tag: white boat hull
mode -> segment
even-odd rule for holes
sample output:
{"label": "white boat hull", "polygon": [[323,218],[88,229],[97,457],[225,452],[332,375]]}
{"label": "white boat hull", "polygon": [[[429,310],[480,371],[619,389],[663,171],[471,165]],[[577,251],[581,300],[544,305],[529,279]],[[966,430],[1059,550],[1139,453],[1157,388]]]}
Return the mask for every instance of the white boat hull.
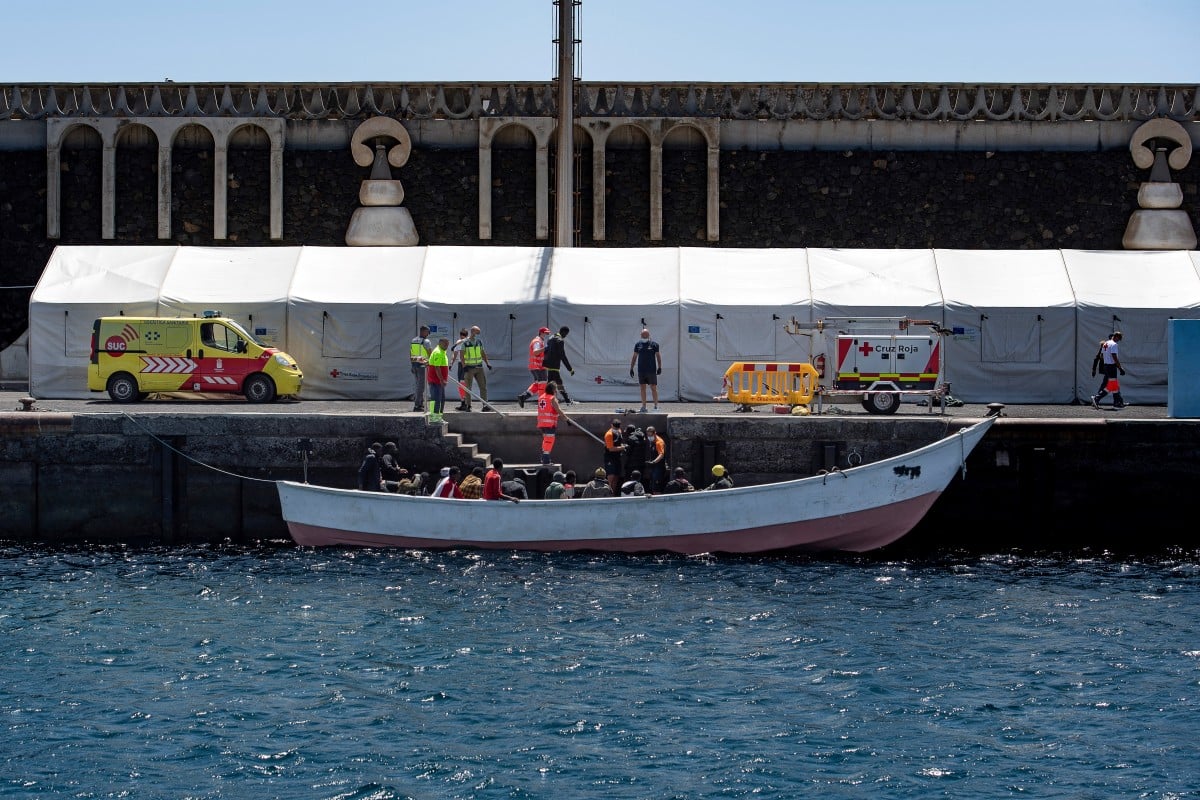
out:
{"label": "white boat hull", "polygon": [[778,483],[715,491],[638,498],[505,502],[430,498],[330,488],[284,481],[277,483],[284,519],[294,540],[300,545],[426,548],[479,548],[548,551],[588,550],[622,552],[751,553],[790,549],[863,552],[885,546],[899,539],[917,524],[948,485],[995,419],[988,418],[936,442],[899,456],[834,473]]}

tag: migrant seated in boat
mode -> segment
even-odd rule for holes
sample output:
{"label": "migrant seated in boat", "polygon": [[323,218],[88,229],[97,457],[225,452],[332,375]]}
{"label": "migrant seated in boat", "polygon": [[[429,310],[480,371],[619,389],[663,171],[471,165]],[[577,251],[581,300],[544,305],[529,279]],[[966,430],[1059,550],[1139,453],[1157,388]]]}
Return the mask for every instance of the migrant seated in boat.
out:
{"label": "migrant seated in boat", "polygon": [[716,490],[733,488],[734,484],[726,469],[722,465],[718,464],[713,466],[711,471],[716,480],[705,488],[705,491],[712,490]]}

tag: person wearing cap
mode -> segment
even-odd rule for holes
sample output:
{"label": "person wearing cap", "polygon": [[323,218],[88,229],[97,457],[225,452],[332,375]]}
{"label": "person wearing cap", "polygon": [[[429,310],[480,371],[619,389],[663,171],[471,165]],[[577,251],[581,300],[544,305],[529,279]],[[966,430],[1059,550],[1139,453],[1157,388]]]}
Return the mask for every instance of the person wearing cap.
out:
{"label": "person wearing cap", "polygon": [[683,467],[675,467],[672,479],[665,486],[664,493],[668,494],[677,493],[682,493],[695,491],[695,486],[687,479],[685,471]]}
{"label": "person wearing cap", "polygon": [[440,474],[440,480],[435,488],[432,496],[442,498],[450,498],[465,499],[459,487],[459,480],[460,470],[458,466],[442,467]]}
{"label": "person wearing cap", "polygon": [[605,447],[604,458],[604,470],[606,471],[610,488],[614,495],[618,492],[621,482],[622,458],[628,448],[620,419],[613,419],[610,429],[606,431],[603,438]]}
{"label": "person wearing cap", "polygon": [[571,401],[562,380],[561,368],[565,367],[572,376],[574,371],[566,354],[564,338],[569,334],[569,327],[561,326],[557,334],[553,335],[546,341],[543,356],[543,365],[546,370],[548,380],[554,381],[558,385],[561,396],[562,402],[570,404]]}
{"label": "person wearing cap", "polygon": [[424,411],[426,384],[426,367],[429,355],[434,350],[429,338],[430,328],[426,325],[420,325],[419,334],[410,341],[410,364],[414,383],[413,412]]}
{"label": "person wearing cap", "polygon": [[613,497],[614,493],[608,482],[606,472],[604,468],[597,468],[594,473],[593,479],[586,484],[582,491],[582,499],[593,498]]}
{"label": "person wearing cap", "polygon": [[517,400],[520,406],[524,408],[525,402],[532,397],[536,397],[541,394],[547,381],[547,371],[544,366],[545,337],[550,334],[550,329],[546,327],[541,327],[536,335],[529,343],[528,367],[532,377],[532,382],[528,388],[518,395]]}
{"label": "person wearing cap", "polygon": [[711,471],[716,480],[704,489],[707,490],[715,490],[733,488],[734,484],[726,469],[722,465],[718,464],[713,466]]}
{"label": "person wearing cap", "polygon": [[565,499],[565,489],[566,475],[561,471],[557,471],[553,474],[551,482],[547,486],[544,492],[544,499],[549,500],[554,500]]}
{"label": "person wearing cap", "polygon": [[1098,391],[1091,399],[1092,406],[1097,409],[1101,408],[1099,403],[1109,392],[1108,388],[1111,382],[1117,387],[1113,392],[1113,409],[1118,410],[1125,407],[1117,379],[1118,373],[1124,376],[1125,370],[1119,358],[1119,342],[1123,339],[1122,331],[1114,331],[1108,339],[1101,344],[1100,351],[1102,378]]}

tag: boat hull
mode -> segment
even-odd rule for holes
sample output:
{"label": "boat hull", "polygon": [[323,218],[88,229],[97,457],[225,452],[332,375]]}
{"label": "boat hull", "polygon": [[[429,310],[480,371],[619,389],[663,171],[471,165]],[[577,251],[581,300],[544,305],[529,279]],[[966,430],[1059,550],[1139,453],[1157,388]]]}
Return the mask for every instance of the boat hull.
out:
{"label": "boat hull", "polygon": [[429,498],[329,488],[282,481],[277,483],[284,517],[295,543],[307,546],[516,549],[538,551],[584,550],[617,552],[750,553],[791,550],[863,552],[891,544],[915,527],[965,463],[966,457],[995,420],[989,418],[923,448],[869,465],[793,481],[717,491],[635,498],[511,502]]}

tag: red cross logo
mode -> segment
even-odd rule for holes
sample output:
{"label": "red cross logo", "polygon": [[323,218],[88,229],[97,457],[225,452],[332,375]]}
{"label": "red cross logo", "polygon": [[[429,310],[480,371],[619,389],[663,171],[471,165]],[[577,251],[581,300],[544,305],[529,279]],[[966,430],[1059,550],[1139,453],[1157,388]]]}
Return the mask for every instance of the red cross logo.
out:
{"label": "red cross logo", "polygon": [[870,346],[869,342],[864,340],[861,346],[858,348],[864,357],[868,356],[874,349]]}
{"label": "red cross logo", "polygon": [[339,375],[339,370],[335,368],[335,369],[331,370],[329,374],[332,378],[337,379]]}

